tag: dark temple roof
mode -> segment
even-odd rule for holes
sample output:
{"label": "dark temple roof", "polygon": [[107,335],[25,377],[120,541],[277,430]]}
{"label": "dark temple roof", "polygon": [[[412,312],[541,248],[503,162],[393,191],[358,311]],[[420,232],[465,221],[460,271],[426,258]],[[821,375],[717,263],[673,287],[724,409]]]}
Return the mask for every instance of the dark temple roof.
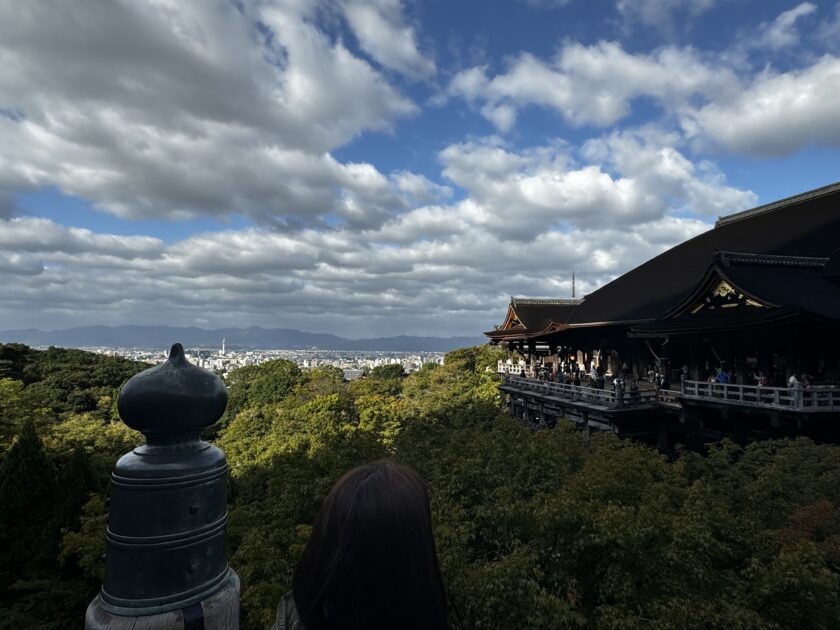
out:
{"label": "dark temple roof", "polygon": [[724,253],[719,267],[726,278],[743,290],[765,302],[779,307],[794,306],[818,316],[840,320],[840,287],[824,275],[824,269],[830,258],[756,257],[751,260],[741,255],[737,258],[730,257],[728,262]]}
{"label": "dark temple roof", "polygon": [[531,332],[537,332],[546,328],[552,323],[565,323],[581,301],[574,299],[551,299],[517,298],[513,297],[511,301],[511,305],[522,324]]}
{"label": "dark temple roof", "polygon": [[[716,249],[731,252],[746,251],[755,256],[770,255],[785,257],[829,258],[840,246],[840,182],[825,187],[719,219],[714,228],[675,247],[619,277],[591,294],[577,307],[567,321],[571,326],[597,322],[636,322],[654,319],[671,310],[689,296],[705,273]],[[784,267],[771,267],[754,274],[753,283],[777,284],[790,286]]]}
{"label": "dark temple roof", "polygon": [[[683,302],[658,319],[631,326],[631,332],[636,335],[674,334],[720,330],[736,331],[760,326],[764,328],[793,320],[821,322],[840,320],[840,286],[837,282],[831,259],[822,257],[781,256],[747,253],[717,252],[703,278]],[[735,308],[719,307],[709,308],[708,296],[710,291],[724,282],[743,299],[752,300],[752,305],[742,305]]]}
{"label": "dark temple roof", "polygon": [[484,334],[494,339],[522,339],[555,330],[566,322],[577,306],[582,302],[578,299],[556,299],[522,298],[512,297],[504,324],[495,331],[488,332]]}

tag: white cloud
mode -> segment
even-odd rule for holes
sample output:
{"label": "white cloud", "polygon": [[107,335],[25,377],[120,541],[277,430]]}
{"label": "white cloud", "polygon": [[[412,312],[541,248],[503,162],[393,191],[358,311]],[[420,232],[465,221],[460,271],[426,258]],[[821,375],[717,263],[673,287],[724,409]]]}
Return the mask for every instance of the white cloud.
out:
{"label": "white cloud", "polygon": [[488,82],[486,75],[487,70],[487,66],[477,66],[458,72],[451,80],[448,90],[450,94],[462,97],[470,101],[475,101],[484,98]]}
{"label": "white cloud", "polygon": [[[0,320],[7,326],[67,327],[78,324],[99,323],[109,324],[166,322],[185,326],[201,320],[204,326],[253,325],[335,331],[346,336],[375,336],[410,332],[424,334],[477,334],[477,325],[489,328],[499,318],[508,294],[525,292],[536,295],[568,295],[571,268],[577,269],[579,289],[587,292],[630,265],[662,251],[669,244],[709,227],[693,219],[668,218],[644,224],[633,230],[545,231],[526,247],[516,246],[470,222],[459,208],[420,208],[392,221],[400,224],[363,233],[302,231],[293,239],[267,231],[240,230],[201,235],[168,245],[162,252],[151,252],[142,258],[118,259],[102,253],[68,251],[58,244],[53,251],[24,255],[11,251],[0,256],[0,277],[7,297],[0,306]],[[390,245],[390,235],[402,240],[409,228],[425,238]],[[0,223],[0,232],[10,227]]]}
{"label": "white cloud", "polygon": [[527,53],[522,53],[511,62],[506,72],[488,78],[486,67],[474,67],[458,73],[451,82],[448,91],[449,95],[462,97],[472,104],[481,104],[481,113],[502,131],[508,130],[515,120],[516,110],[529,104],[554,109],[573,125],[609,126],[629,114],[632,101],[642,96],[653,97],[669,108],[696,96],[708,96],[733,92],[738,89],[738,79],[732,71],[722,67],[714,67],[704,62],[694,50],[666,47],[649,54],[630,54],[615,42],[601,42],[590,47],[570,41],[562,47],[552,62],[547,62]]}
{"label": "white cloud", "polygon": [[481,114],[487,119],[499,130],[503,132],[509,131],[513,126],[516,120],[517,114],[516,108],[508,104],[498,105],[486,104],[481,109]]}
{"label": "white cloud", "polygon": [[[410,332],[422,334],[472,334],[497,322],[509,294],[569,295],[571,269],[576,271],[579,291],[589,292],[621,272],[710,227],[704,219],[725,204],[727,213],[755,200],[751,193],[728,187],[711,165],[693,163],[680,152],[675,136],[644,129],[595,137],[580,151],[561,141],[518,150],[493,137],[450,145],[440,155],[445,175],[464,190],[468,197],[451,203],[415,206],[367,227],[321,230],[307,227],[290,233],[253,228],[198,234],[171,244],[152,238],[100,234],[29,217],[0,221],[0,280],[8,297],[0,306],[0,319],[6,327],[86,324],[166,321],[174,324],[286,326],[312,330],[332,330],[346,336],[372,336]],[[353,173],[369,190],[392,184],[407,195],[441,197],[449,191],[416,174],[397,172],[388,179],[362,166]]]}
{"label": "white cloud", "polygon": [[817,30],[817,39],[830,50],[836,50],[840,49],[840,1],[834,6],[834,14],[832,18],[822,23]]}
{"label": "white cloud", "polygon": [[338,163],[329,153],[366,130],[389,130],[397,119],[414,114],[418,109],[367,62],[352,55],[340,41],[333,41],[311,21],[314,3],[237,4],[224,1],[135,3],[82,1],[57,5],[36,2],[0,4],[0,109],[0,183],[0,194],[50,185],[93,202],[99,208],[124,218],[245,214],[258,221],[281,225],[316,224],[329,213],[356,225],[371,225],[402,206],[396,191],[383,192],[384,175],[372,175],[373,166]]}
{"label": "white cloud", "polygon": [[414,80],[429,78],[436,73],[435,63],[422,55],[418,48],[415,30],[404,23],[403,10],[400,0],[344,0],[341,5],[346,18],[362,48],[381,65],[406,75]]}
{"label": "white cloud", "polygon": [[[168,321],[175,324],[288,326],[351,335],[476,333],[475,321],[496,322],[509,294],[568,295],[572,268],[584,293],[669,247],[709,228],[709,218],[754,205],[755,194],[728,185],[715,165],[686,152],[686,140],[761,155],[793,151],[806,144],[839,144],[838,58],[826,56],[801,69],[782,73],[769,67],[754,78],[717,55],[671,46],[633,54],[616,42],[564,43],[550,61],[520,52],[500,74],[482,65],[459,72],[449,84],[448,98],[462,98],[503,133],[511,130],[529,105],[553,110],[574,126],[607,127],[628,117],[639,99],[649,99],[663,110],[659,126],[600,132],[579,147],[558,140],[522,149],[496,137],[450,142],[438,155],[446,185],[405,169],[386,173],[363,161],[338,161],[334,151],[368,130],[389,132],[399,120],[417,113],[417,106],[391,83],[382,66],[413,79],[430,79],[437,71],[398,0],[344,0],[341,4],[292,0],[197,3],[162,0],[151,3],[81,1],[50,6],[34,3],[0,4],[0,236],[1,320],[5,326]],[[200,234],[172,243],[149,237],[103,234],[30,217],[10,218],[14,192],[53,185],[122,218],[246,214],[261,227]],[[666,16],[697,14],[711,7],[711,2],[622,1],[623,12],[646,24],[655,6]],[[369,59],[359,57],[319,23],[323,18],[346,20]],[[794,36],[799,12],[772,41]],[[662,131],[680,123],[681,133]]]}
{"label": "white cloud", "polygon": [[580,153],[583,162],[577,161],[567,145],[548,146],[517,152],[507,148],[498,138],[452,145],[441,153],[445,176],[466,190],[472,203],[463,205],[460,212],[471,222],[504,238],[531,240],[536,234],[555,229],[616,229],[662,219],[669,211],[698,216],[712,216],[746,208],[756,202],[755,194],[726,186],[724,176],[710,163],[694,164],[678,150],[678,136],[648,129],[611,134],[585,143]]}
{"label": "white cloud", "polygon": [[[663,109],[662,126],[676,125],[697,149],[714,147],[751,155],[770,156],[787,155],[808,146],[840,146],[840,89],[840,58],[830,54],[808,61],[808,65],[782,72],[768,65],[753,75],[745,67],[734,68],[745,63],[744,50],[728,50],[715,57],[705,57],[692,48],[664,47],[650,53],[631,54],[614,42],[603,42],[590,46],[567,41],[550,63],[525,52],[512,60],[505,72],[489,77],[487,66],[476,66],[456,74],[447,89],[448,96],[463,98],[503,133],[512,129],[519,111],[530,105],[553,109],[572,125],[611,126],[631,115],[634,102],[646,96]],[[799,34],[794,28],[797,18],[813,12],[813,5],[804,2],[762,29],[757,46],[784,46],[795,42]]]}
{"label": "white cloud", "polygon": [[648,26],[657,26],[667,28],[672,28],[677,16],[695,17],[711,9],[715,4],[717,0],[617,0],[617,7],[620,13],[629,21],[637,21]]}
{"label": "white cloud", "polygon": [[87,229],[61,226],[47,219],[28,217],[22,217],[2,221],[3,228],[0,232],[0,250],[33,253],[46,253],[58,251],[70,254],[85,253],[92,253],[128,259],[142,258],[160,254],[163,250],[163,242],[156,238],[144,236],[121,236],[105,234],[99,234]]}
{"label": "white cloud", "polygon": [[5,253],[0,250],[0,274],[29,276],[41,274],[44,270],[44,266],[40,259],[31,255],[16,253]]}
{"label": "white cloud", "polygon": [[406,171],[400,171],[392,174],[392,179],[398,190],[405,194],[413,205],[418,205],[435,201],[439,199],[444,199],[452,196],[453,192],[450,187],[437,184],[433,182],[424,176]]}
{"label": "white cloud", "polygon": [[686,135],[702,143],[710,141],[728,150],[759,156],[778,156],[790,154],[807,145],[840,146],[840,118],[837,114],[840,109],[840,58],[826,55],[805,69],[783,73],[776,73],[769,69],[757,76],[753,82],[740,92],[719,98],[704,106],[685,109],[682,114],[682,124]]}
{"label": "white cloud", "polygon": [[804,2],[791,9],[783,12],[772,22],[759,25],[756,36],[752,37],[750,43],[753,47],[777,50],[790,47],[800,43],[800,34],[797,27],[797,20],[813,13],[817,10],[817,6],[809,2]]}
{"label": "white cloud", "polygon": [[583,148],[583,154],[592,160],[609,166],[625,176],[630,177],[644,190],[654,191],[659,199],[668,205],[671,212],[681,212],[702,216],[719,216],[756,205],[758,199],[752,192],[726,186],[723,174],[712,164],[706,161],[695,164],[684,156],[678,149],[679,137],[675,134],[665,134],[653,128],[623,132],[613,132],[609,136],[587,142]]}

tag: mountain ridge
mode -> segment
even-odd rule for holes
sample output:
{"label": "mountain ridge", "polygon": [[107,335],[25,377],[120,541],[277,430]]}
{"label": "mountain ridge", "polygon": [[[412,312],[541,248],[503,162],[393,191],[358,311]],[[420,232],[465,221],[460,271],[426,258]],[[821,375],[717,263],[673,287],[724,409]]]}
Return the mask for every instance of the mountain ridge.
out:
{"label": "mountain ridge", "polygon": [[227,348],[244,349],[256,348],[301,350],[305,349],[336,350],[414,351],[443,352],[466,346],[481,344],[487,341],[481,337],[456,336],[452,337],[439,337],[403,335],[360,339],[349,339],[329,333],[311,333],[289,328],[234,327],[207,329],[197,327],[153,326],[130,325],[116,326],[96,325],[49,331],[32,328],[0,331],[0,342],[7,343],[15,342],[35,346],[86,347],[114,346],[151,348],[159,346],[165,348],[177,341],[188,347],[197,346],[219,347],[224,337]]}

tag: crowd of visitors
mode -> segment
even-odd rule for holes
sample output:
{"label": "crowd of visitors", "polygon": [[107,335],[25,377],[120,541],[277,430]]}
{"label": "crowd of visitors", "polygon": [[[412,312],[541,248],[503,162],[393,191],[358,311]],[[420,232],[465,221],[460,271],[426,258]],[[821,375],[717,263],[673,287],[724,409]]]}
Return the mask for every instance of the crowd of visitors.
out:
{"label": "crowd of visitors", "polygon": [[[798,370],[794,372],[786,379],[783,372],[779,371],[773,374],[772,380],[763,370],[753,370],[747,378],[745,384],[751,384],[760,387],[793,387],[799,384],[804,388],[809,388],[814,384],[815,378],[811,375]],[[709,373],[708,381],[715,383],[733,384],[737,383],[737,378],[724,367],[722,367]]]}
{"label": "crowd of visitors", "polygon": [[[593,361],[587,373],[577,362],[562,363],[559,370],[555,372],[547,366],[541,366],[535,369],[533,373],[536,379],[546,381],[578,386],[584,386],[599,389],[620,387],[631,392],[639,392],[639,381],[626,369],[608,378],[602,367]],[[659,384],[667,383],[667,379],[656,371],[655,376],[655,382]]]}
{"label": "crowd of visitors", "polygon": [[[635,373],[631,372],[627,365],[613,375],[607,376],[602,365],[592,361],[588,367],[576,361],[562,361],[556,368],[550,365],[543,365],[531,367],[521,364],[521,374],[541,380],[564,384],[602,389],[614,387],[619,384],[628,391],[634,387],[638,388],[638,381]],[[813,376],[800,370],[796,370],[786,377],[784,370],[775,370],[770,376],[763,369],[753,369],[747,373],[731,370],[726,361],[721,361],[717,367],[713,367],[707,362],[705,366],[705,381],[711,383],[751,385],[762,387],[795,388],[797,384],[806,389],[812,387],[817,379]],[[671,389],[671,372],[677,381],[688,377],[689,371],[688,365],[672,371],[663,359],[662,365],[650,365],[645,375],[647,381],[653,383],[660,389]]]}

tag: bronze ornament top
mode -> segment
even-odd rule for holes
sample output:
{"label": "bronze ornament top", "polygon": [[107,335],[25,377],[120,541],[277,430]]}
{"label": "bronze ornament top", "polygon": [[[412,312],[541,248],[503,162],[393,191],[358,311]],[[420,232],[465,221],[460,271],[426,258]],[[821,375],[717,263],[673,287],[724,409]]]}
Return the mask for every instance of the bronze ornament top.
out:
{"label": "bronze ornament top", "polygon": [[181,343],[174,343],[171,348],[168,361],[135,375],[123,387],[118,400],[118,409],[121,418],[128,426],[143,433],[150,442],[182,435],[196,434],[219,419],[224,412],[227,404],[227,395],[225,385],[219,377],[211,372],[193,365],[186,359]]}

